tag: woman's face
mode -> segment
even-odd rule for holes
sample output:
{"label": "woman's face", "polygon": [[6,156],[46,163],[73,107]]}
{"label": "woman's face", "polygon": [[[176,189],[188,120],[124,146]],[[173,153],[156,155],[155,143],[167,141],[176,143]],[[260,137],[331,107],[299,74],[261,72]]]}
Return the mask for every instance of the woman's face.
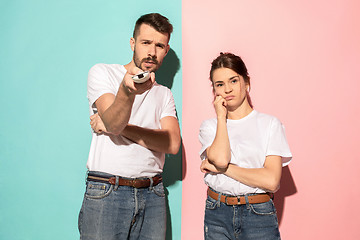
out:
{"label": "woman's face", "polygon": [[242,76],[237,73],[231,69],[227,68],[219,68],[213,71],[213,76],[213,80],[212,78],[214,90],[216,96],[218,95],[222,96],[226,100],[228,109],[230,110],[234,110],[241,106],[246,98],[246,91],[248,86],[245,82]]}

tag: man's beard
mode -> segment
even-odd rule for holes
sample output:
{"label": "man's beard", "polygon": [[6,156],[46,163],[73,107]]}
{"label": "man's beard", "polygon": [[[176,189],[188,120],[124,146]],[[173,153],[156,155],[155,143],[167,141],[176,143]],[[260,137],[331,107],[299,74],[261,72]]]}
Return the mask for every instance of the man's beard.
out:
{"label": "man's beard", "polygon": [[[144,71],[149,71],[153,72],[157,71],[161,64],[161,62],[159,65],[159,63],[156,58],[157,57],[152,57],[150,56],[146,58],[141,59],[137,58],[136,51],[134,51],[134,54],[133,59],[136,67],[137,67],[143,70]],[[152,69],[150,67],[149,69],[144,67],[145,68],[140,67],[142,66],[142,63],[146,62],[149,61],[153,62],[154,65]]]}

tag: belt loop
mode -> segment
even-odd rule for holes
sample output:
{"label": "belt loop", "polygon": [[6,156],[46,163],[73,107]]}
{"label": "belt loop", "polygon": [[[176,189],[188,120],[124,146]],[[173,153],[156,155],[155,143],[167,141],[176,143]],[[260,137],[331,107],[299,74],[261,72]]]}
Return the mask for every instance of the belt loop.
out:
{"label": "belt loop", "polygon": [[250,204],[249,203],[248,196],[246,193],[245,197],[246,205],[247,209],[250,209]]}
{"label": "belt loop", "polygon": [[153,188],[153,178],[151,177],[149,178],[150,182],[149,190],[152,190]]}
{"label": "belt loop", "polygon": [[117,190],[119,186],[119,176],[116,176],[115,186],[114,191],[118,191]]}
{"label": "belt loop", "polygon": [[88,181],[87,179],[89,174],[89,170],[86,171],[85,179],[85,183],[89,182]]}
{"label": "belt loop", "polygon": [[271,199],[272,200],[274,201],[275,199],[275,194],[273,193],[269,193],[271,192],[267,193]]}
{"label": "belt loop", "polygon": [[[219,192],[218,198],[216,203],[218,207],[220,207],[220,203],[222,194]],[[225,197],[225,203],[226,201],[226,195]]]}

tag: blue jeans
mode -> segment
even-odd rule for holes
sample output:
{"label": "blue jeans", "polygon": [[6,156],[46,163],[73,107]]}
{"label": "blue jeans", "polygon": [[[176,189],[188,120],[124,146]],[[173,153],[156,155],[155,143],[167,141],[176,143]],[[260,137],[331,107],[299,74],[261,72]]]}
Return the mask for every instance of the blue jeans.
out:
{"label": "blue jeans", "polygon": [[217,240],[221,239],[242,240],[280,240],[280,233],[278,227],[278,222],[275,208],[272,200],[264,203],[237,205],[228,205],[212,198],[208,196],[206,202],[204,225],[204,232],[205,240]]}
{"label": "blue jeans", "polygon": [[[122,240],[126,239],[131,240],[136,239],[145,240],[164,240],[166,231],[166,205],[164,189],[162,182],[155,186],[151,186],[148,188],[136,188],[128,186],[118,186],[118,188],[110,184],[91,181],[87,181],[86,191],[81,209],[79,215],[79,231],[81,240]],[[104,173],[95,172],[97,176],[110,177],[112,176]]]}

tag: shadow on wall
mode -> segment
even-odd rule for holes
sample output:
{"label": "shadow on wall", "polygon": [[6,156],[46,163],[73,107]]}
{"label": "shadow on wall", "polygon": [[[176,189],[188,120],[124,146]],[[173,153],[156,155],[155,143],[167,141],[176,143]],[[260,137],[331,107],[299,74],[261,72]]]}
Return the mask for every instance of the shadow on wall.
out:
{"label": "shadow on wall", "polygon": [[170,48],[169,52],[168,53],[164,59],[162,65],[156,73],[156,82],[167,87],[170,89],[172,88],[175,75],[179,71],[180,67],[180,61],[175,52]]}
{"label": "shadow on wall", "polygon": [[280,183],[280,188],[278,192],[276,192],[274,202],[275,206],[277,210],[277,214],[279,223],[279,225],[281,225],[284,211],[285,202],[285,198],[295,194],[296,192],[297,194],[297,189],[294,181],[289,168],[287,165],[286,167],[284,167],[282,171],[282,175]]}
{"label": "shadow on wall", "polygon": [[167,189],[167,187],[171,186],[172,185],[177,181],[181,181],[182,179],[182,155],[183,145],[181,144],[178,154],[175,155],[167,154],[165,160],[165,164],[163,172],[163,180],[165,189],[166,199],[166,209],[167,217],[166,236],[166,240],[172,240],[172,230],[171,213],[169,207],[168,197],[169,193]]}
{"label": "shadow on wall", "polygon": [[[167,213],[167,221],[166,240],[172,240],[172,231],[171,214],[169,208],[168,196],[169,192],[166,188],[174,184],[178,181],[182,181],[182,159],[183,145],[181,144],[179,151],[176,155],[166,154],[165,159],[165,163],[163,173],[163,180],[165,188],[166,197]],[[163,61],[162,65],[156,73],[156,82],[171,89],[173,85],[175,75],[179,71],[180,67],[180,61],[175,52],[171,48]]]}

